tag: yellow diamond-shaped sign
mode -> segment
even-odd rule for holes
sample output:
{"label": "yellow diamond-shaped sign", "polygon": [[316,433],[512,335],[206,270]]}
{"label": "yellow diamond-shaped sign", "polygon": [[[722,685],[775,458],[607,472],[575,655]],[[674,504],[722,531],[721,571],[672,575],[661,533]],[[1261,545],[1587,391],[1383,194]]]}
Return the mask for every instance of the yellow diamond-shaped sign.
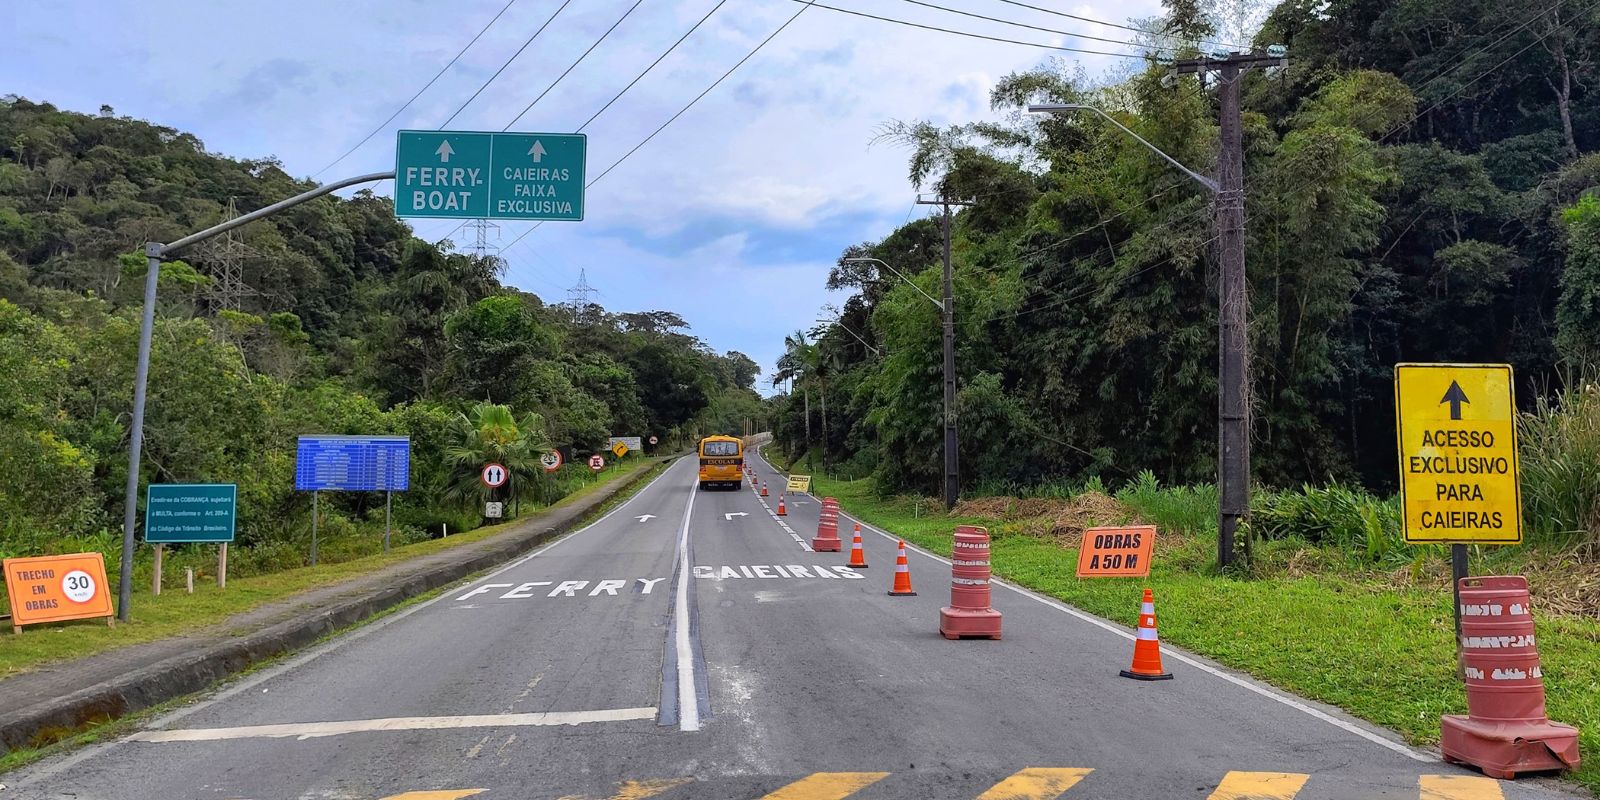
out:
{"label": "yellow diamond-shaped sign", "polygon": [[611,450],[617,458],[620,458],[630,451],[626,444],[620,441],[616,441],[611,448]]}

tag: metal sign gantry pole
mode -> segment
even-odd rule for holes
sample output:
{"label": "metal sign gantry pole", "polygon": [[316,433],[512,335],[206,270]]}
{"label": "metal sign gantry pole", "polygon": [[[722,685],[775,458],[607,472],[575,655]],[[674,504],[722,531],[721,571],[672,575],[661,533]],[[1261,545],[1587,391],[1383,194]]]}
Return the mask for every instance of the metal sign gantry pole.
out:
{"label": "metal sign gantry pole", "polygon": [[148,267],[144,291],[142,320],[139,340],[130,435],[129,470],[126,484],[123,535],[120,564],[117,620],[128,621],[131,594],[132,572],[144,415],[155,306],[161,259],[181,249],[254,221],[349,186],[394,178],[396,173],[389,171],[363,175],[323,185],[167,244],[150,242],[145,245]]}

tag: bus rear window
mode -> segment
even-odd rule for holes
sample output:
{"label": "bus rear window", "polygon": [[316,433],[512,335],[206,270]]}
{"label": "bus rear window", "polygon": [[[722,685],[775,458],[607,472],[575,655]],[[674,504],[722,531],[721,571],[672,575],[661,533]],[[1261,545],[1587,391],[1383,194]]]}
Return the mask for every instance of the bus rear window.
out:
{"label": "bus rear window", "polygon": [[737,442],[721,441],[710,441],[703,444],[703,448],[702,455],[709,456],[737,456],[739,453],[739,445]]}

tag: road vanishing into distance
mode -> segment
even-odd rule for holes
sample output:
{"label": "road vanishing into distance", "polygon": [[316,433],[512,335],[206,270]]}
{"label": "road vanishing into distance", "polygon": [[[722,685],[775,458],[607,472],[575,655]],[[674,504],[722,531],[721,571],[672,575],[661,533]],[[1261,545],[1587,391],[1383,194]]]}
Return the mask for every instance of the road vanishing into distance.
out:
{"label": "road vanishing into distance", "polygon": [[162,798],[554,799],[723,798],[779,800],[981,798],[1425,798],[1429,800],[1575,797],[1574,790],[1549,780],[1495,782],[1398,743],[1392,735],[1168,649],[1164,659],[1175,680],[1146,683],[1118,677],[1132,654],[1131,632],[1005,584],[994,586],[994,606],[1004,614],[1004,639],[947,641],[938,634],[938,609],[949,602],[949,562],[914,550],[909,560],[917,597],[890,597],[896,542],[880,531],[864,529],[867,570],[846,568],[851,517],[840,519],[847,553],[810,553],[820,508],[813,497],[789,496],[786,517],[774,517],[781,475],[754,456],[772,494],[763,500],[746,482],[738,491],[696,492],[695,459],[681,459],[609,516],[496,571],[239,680],[116,739],[67,753],[6,776],[1,798]]}

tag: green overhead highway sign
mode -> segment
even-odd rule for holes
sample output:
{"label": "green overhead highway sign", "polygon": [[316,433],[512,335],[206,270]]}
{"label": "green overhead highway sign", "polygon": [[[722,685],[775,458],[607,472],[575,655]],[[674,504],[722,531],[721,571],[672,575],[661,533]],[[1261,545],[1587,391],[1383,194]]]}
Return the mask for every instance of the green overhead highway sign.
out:
{"label": "green overhead highway sign", "polygon": [[580,134],[465,132],[401,130],[397,134],[395,211],[398,218],[441,218],[582,221],[585,183],[586,135]]}

